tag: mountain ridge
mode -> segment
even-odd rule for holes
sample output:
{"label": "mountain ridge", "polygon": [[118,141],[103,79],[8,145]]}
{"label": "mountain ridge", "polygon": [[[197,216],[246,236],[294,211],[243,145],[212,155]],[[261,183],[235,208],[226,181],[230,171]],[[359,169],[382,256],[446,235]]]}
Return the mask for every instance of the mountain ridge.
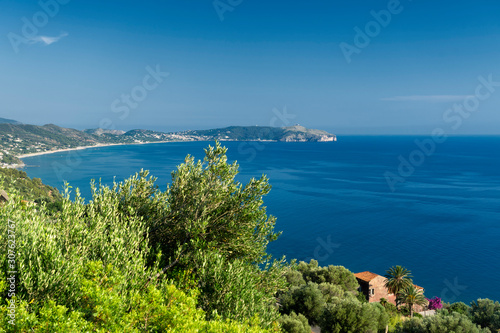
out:
{"label": "mountain ridge", "polygon": [[4,123],[15,124],[21,124],[21,123],[15,120],[3,118],[0,117],[0,124]]}
{"label": "mountain ridge", "polygon": [[98,128],[80,131],[75,129],[61,127],[53,124],[47,124],[43,126],[8,122],[0,123],[0,166],[18,166],[23,164],[19,157],[28,154],[38,154],[58,150],[79,148],[113,144],[133,144],[176,141],[258,141],[293,142],[331,142],[336,141],[336,136],[323,130],[309,129],[299,125],[287,127],[253,126],[233,126],[204,130],[190,130],[178,132],[162,132],[144,129],[136,129],[128,131],[111,130]]}

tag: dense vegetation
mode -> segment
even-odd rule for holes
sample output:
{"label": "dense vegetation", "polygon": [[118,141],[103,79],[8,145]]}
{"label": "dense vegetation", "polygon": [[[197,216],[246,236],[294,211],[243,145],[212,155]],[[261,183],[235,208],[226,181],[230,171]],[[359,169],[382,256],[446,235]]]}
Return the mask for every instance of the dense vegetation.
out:
{"label": "dense vegetation", "polygon": [[0,165],[4,164],[7,165],[21,165],[22,163],[22,161],[18,158],[10,154],[5,152],[1,152],[0,155]]}
{"label": "dense vegetation", "polygon": [[66,148],[93,145],[99,142],[95,137],[86,133],[77,130],[64,128],[53,125],[46,125],[42,126],[19,124],[5,124],[0,124],[0,148],[14,154],[23,154],[36,152],[37,150],[46,151],[55,148]]}
{"label": "dense vegetation", "polygon": [[434,317],[403,319],[403,306],[408,306],[408,300],[401,300],[400,310],[387,302],[369,303],[358,292],[358,283],[353,274],[342,266],[320,267],[316,261],[296,263],[273,259],[267,252],[267,245],[280,235],[274,231],[275,218],[266,214],[263,198],[270,190],[267,178],[253,179],[244,185],[235,180],[238,170],[237,163],[227,163],[226,149],[217,144],[206,149],[204,161],[195,161],[190,155],[172,174],[172,183],[162,192],[146,170],[110,187],[92,183],[93,196],[86,204],[77,192],[74,200],[69,199],[69,186],[65,192],[58,209],[48,209],[45,201],[33,202],[35,192],[17,190],[21,178],[46,194],[51,192],[37,180],[29,180],[24,174],[9,170],[2,178],[3,185],[9,192],[10,200],[0,206],[0,332],[276,332],[311,333],[311,326],[319,326],[323,332],[385,332],[387,327],[391,332],[490,332],[499,329],[500,305],[489,300],[477,300],[470,307],[462,303],[446,304]]}
{"label": "dense vegetation", "polygon": [[62,196],[57,189],[42,183],[41,179],[37,178],[32,179],[27,176],[26,172],[9,168],[0,168],[0,190],[4,190],[11,194],[17,193],[16,194],[26,200],[32,201],[37,203],[56,204],[62,200]]}

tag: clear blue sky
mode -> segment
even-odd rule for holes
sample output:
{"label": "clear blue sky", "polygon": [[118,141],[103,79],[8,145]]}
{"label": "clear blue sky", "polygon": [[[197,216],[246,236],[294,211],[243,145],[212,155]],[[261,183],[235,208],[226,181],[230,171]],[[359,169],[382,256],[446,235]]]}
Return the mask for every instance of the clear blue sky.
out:
{"label": "clear blue sky", "polygon": [[[118,129],[149,128],[164,131],[221,127],[231,125],[288,125],[296,123],[341,134],[430,134],[434,128],[441,127],[451,134],[500,134],[500,86],[490,87],[493,91],[465,116],[447,110],[476,94],[480,76],[500,83],[500,5],[499,1],[439,1],[415,0],[367,1],[295,1],[219,0],[215,9],[213,0],[193,1],[180,0],[128,1],[60,0],[56,9],[53,0],[41,0],[49,4],[44,11],[38,1],[0,0],[0,116],[34,124],[50,123],[79,129],[94,128],[106,123]],[[359,37],[355,45],[356,26],[364,33],[368,23],[369,41]],[[376,23],[371,11],[379,12],[383,10],[391,15],[379,18],[382,23]],[[158,69],[168,74],[152,78],[149,73]],[[346,44],[357,51],[345,57]],[[489,91],[484,87],[478,90],[484,95]],[[278,116],[285,109],[289,117]]]}

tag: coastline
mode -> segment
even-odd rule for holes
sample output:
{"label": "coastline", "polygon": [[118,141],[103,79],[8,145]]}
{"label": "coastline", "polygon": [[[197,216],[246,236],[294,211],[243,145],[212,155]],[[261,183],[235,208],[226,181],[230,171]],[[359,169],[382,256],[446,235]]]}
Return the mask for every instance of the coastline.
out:
{"label": "coastline", "polygon": [[[130,143],[118,143],[102,144],[98,144],[91,146],[81,146],[73,148],[68,148],[52,150],[40,152],[26,154],[15,156],[20,159],[24,163],[20,164],[14,164],[2,166],[5,168],[14,168],[16,169],[25,167],[26,165],[22,159],[32,157],[51,154],[63,152],[66,152],[82,150],[93,148],[98,148],[114,146],[133,145],[139,145],[161,143],[166,143],[189,142],[194,142],[191,140],[171,140],[167,141],[142,142]],[[221,140],[224,141],[238,141],[236,140]],[[273,141],[271,140],[260,140],[263,141]],[[203,139],[199,141],[204,141]]]}
{"label": "coastline", "polygon": [[20,159],[31,157],[44,155],[62,152],[67,152],[72,151],[83,150],[91,148],[99,148],[112,146],[127,145],[135,145],[148,144],[159,143],[176,142],[174,141],[158,141],[154,142],[150,142],[130,143],[125,143],[103,144],[99,144],[91,146],[81,146],[73,148],[69,148],[53,150],[48,151],[40,152],[25,154],[17,156],[16,157]]}
{"label": "coastline", "polygon": [[[46,151],[26,154],[15,156],[20,159],[37,156],[50,154],[62,152],[66,152],[79,150],[83,150],[91,148],[99,148],[112,146],[131,145],[156,144],[154,143],[171,143],[188,142],[201,141],[206,142],[210,142],[213,140],[171,140],[167,141],[142,142],[134,143],[123,143],[103,144],[99,144],[91,146],[81,146],[73,148],[69,148],[53,150]],[[249,142],[276,142],[276,140],[246,140]],[[241,141],[239,140],[220,140],[221,142],[228,141]]]}
{"label": "coastline", "polygon": [[[166,141],[139,142],[131,143],[120,143],[98,144],[90,146],[80,146],[73,148],[68,148],[52,150],[45,151],[14,156],[21,160],[22,164],[16,164],[4,165],[1,167],[8,168],[13,168],[17,169],[25,167],[26,165],[22,159],[32,157],[51,154],[63,152],[66,152],[82,150],[93,148],[98,148],[114,146],[133,145],[139,145],[161,143],[169,143],[188,142],[199,141],[210,142],[213,140],[170,140]],[[246,140],[224,139],[218,139],[222,142],[227,141],[232,142],[236,141],[259,142],[278,142],[275,140]],[[302,141],[284,141],[287,142],[304,142]],[[335,137],[332,141],[336,141]],[[320,142],[326,142],[324,141],[317,141]]]}

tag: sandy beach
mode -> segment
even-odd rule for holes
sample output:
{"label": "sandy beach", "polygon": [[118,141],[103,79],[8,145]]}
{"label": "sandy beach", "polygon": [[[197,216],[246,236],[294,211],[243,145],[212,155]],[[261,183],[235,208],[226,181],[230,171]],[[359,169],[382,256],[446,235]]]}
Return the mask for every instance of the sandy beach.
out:
{"label": "sandy beach", "polygon": [[70,148],[54,150],[47,151],[34,153],[25,154],[17,156],[20,159],[37,156],[56,153],[63,152],[75,151],[79,150],[83,150],[91,148],[98,148],[111,146],[126,145],[132,145],[149,144],[158,143],[175,142],[173,141],[158,141],[156,142],[149,142],[131,143],[127,143],[105,144],[99,144],[91,146],[82,146],[74,148]]}

